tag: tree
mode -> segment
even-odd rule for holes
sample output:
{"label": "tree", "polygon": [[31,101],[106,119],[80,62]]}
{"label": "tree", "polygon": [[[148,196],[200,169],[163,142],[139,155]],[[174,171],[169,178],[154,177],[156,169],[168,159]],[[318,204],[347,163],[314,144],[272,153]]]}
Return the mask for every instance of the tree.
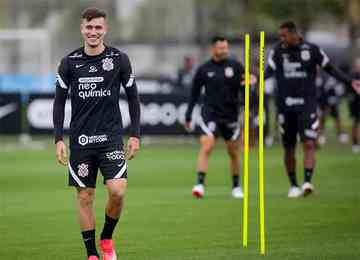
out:
{"label": "tree", "polygon": [[[321,15],[325,13],[329,14],[343,21],[346,14],[346,1],[338,0],[315,0],[317,1],[309,0],[278,0],[274,1],[270,0],[257,0],[256,2],[247,0],[250,6],[251,12],[255,14],[257,26],[262,25],[264,20],[273,22],[269,23],[272,25],[280,23],[281,21],[291,19],[298,23],[304,34],[309,30],[311,23]],[[273,28],[275,31],[277,28]]]}

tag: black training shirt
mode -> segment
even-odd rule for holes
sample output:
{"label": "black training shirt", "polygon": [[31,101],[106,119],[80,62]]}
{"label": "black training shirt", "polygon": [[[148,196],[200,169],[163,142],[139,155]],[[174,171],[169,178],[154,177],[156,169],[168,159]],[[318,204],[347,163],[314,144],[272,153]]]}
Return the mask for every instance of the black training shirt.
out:
{"label": "black training shirt", "polygon": [[329,62],[328,56],[317,46],[311,43],[301,41],[300,43],[294,46],[289,46],[283,43],[278,43],[269,53],[268,67],[267,74],[274,74],[277,80],[278,94],[278,105],[289,109],[299,107],[303,107],[307,102],[314,103],[316,100],[316,89],[315,82],[318,66],[325,67]]}
{"label": "black training shirt", "polygon": [[240,62],[231,58],[227,58],[227,59],[217,62],[211,59],[200,66],[197,70],[194,77],[191,94],[187,111],[186,112],[186,121],[190,121],[193,109],[200,96],[202,88],[204,88],[204,95],[202,111],[210,115],[215,119],[219,121],[228,121],[233,122],[238,120],[240,103],[240,89],[242,89],[241,84],[244,72],[244,68]]}
{"label": "black training shirt", "polygon": [[93,148],[116,143],[122,143],[122,119],[119,104],[120,86],[124,87],[129,103],[129,109],[131,121],[131,136],[140,137],[140,131],[139,123],[140,119],[140,107],[136,84],[129,59],[127,55],[115,48],[106,46],[104,51],[100,54],[95,56],[90,56],[85,53],[83,48],[78,49],[63,58],[59,66],[56,84],[56,92],[53,115],[55,135],[55,142],[63,138],[64,108],[67,94],[69,93],[71,100],[70,148]]}

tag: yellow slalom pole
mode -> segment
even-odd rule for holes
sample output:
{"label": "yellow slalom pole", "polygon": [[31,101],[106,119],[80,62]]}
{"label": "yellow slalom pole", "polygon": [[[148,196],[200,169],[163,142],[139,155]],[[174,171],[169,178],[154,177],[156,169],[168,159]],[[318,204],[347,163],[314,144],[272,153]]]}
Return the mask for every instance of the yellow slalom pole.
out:
{"label": "yellow slalom pole", "polygon": [[250,82],[250,35],[246,33],[245,38],[245,103],[244,126],[244,148],[243,177],[244,196],[243,201],[243,247],[247,247],[248,243],[248,218],[249,196],[249,104]]}
{"label": "yellow slalom pole", "polygon": [[262,30],[260,33],[259,64],[259,112],[258,110],[259,118],[259,211],[260,233],[260,253],[265,256],[265,211],[264,176],[264,116],[263,118],[264,112],[264,49],[265,45],[264,41],[264,33]]}

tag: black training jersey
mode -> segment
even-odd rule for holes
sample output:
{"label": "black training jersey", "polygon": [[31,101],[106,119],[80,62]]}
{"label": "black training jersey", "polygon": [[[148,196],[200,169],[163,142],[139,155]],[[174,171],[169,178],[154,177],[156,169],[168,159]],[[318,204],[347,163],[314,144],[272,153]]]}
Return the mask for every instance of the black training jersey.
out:
{"label": "black training jersey", "polygon": [[[70,148],[91,148],[103,146],[115,143],[122,143],[122,119],[119,105],[120,85],[124,87],[128,98],[129,104],[130,115],[132,123],[132,136],[139,137],[139,104],[136,84],[128,56],[124,53],[115,48],[106,46],[104,51],[100,54],[95,56],[89,56],[85,53],[84,48],[77,49],[67,56],[63,58],[59,66],[56,84],[56,95],[54,107],[54,116],[55,140],[62,139],[63,117],[59,115],[63,105],[58,105],[61,94],[70,92],[71,104],[70,143]],[[131,108],[131,105],[136,107]]]}
{"label": "black training jersey", "polygon": [[242,80],[244,72],[244,68],[241,63],[234,59],[229,58],[218,63],[211,59],[200,66],[197,70],[194,77],[191,95],[186,115],[186,120],[190,122],[193,108],[200,96],[202,88],[205,87],[202,111],[212,116],[219,121],[229,121],[233,122],[238,120],[240,103],[240,92],[241,86],[240,84]]}
{"label": "black training jersey", "polygon": [[325,67],[329,62],[328,56],[317,46],[311,43],[305,42],[302,41],[300,44],[293,46],[288,46],[282,43],[279,43],[270,51],[269,56],[267,73],[270,77],[273,73],[277,81],[278,93],[277,98],[277,102],[280,107],[291,110],[301,108],[307,104],[316,104],[316,87],[315,83],[318,66]]}

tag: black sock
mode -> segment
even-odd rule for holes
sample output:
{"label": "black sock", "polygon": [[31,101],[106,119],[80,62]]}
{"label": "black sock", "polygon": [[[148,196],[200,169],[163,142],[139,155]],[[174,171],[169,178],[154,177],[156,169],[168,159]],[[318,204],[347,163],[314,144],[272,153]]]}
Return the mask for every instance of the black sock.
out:
{"label": "black sock", "polygon": [[239,186],[239,175],[232,175],[232,187],[235,188]]}
{"label": "black sock", "polygon": [[111,239],[112,237],[113,232],[119,219],[114,219],[106,215],[105,216],[105,221],[102,233],[101,234],[101,240],[106,239]]}
{"label": "black sock", "polygon": [[288,174],[289,180],[291,184],[291,186],[293,186],[297,187],[298,185],[296,177],[296,173],[294,172],[289,172]]}
{"label": "black sock", "polygon": [[305,168],[304,173],[304,182],[311,182],[311,180],[313,173],[313,169],[311,168]]}
{"label": "black sock", "polygon": [[200,184],[204,185],[205,184],[205,180],[206,174],[205,172],[198,172],[197,175],[197,183]]}
{"label": "black sock", "polygon": [[88,257],[91,256],[98,256],[99,258],[99,255],[96,248],[95,237],[95,230],[89,230],[87,231],[83,231],[82,234],[83,239],[87,252]]}

